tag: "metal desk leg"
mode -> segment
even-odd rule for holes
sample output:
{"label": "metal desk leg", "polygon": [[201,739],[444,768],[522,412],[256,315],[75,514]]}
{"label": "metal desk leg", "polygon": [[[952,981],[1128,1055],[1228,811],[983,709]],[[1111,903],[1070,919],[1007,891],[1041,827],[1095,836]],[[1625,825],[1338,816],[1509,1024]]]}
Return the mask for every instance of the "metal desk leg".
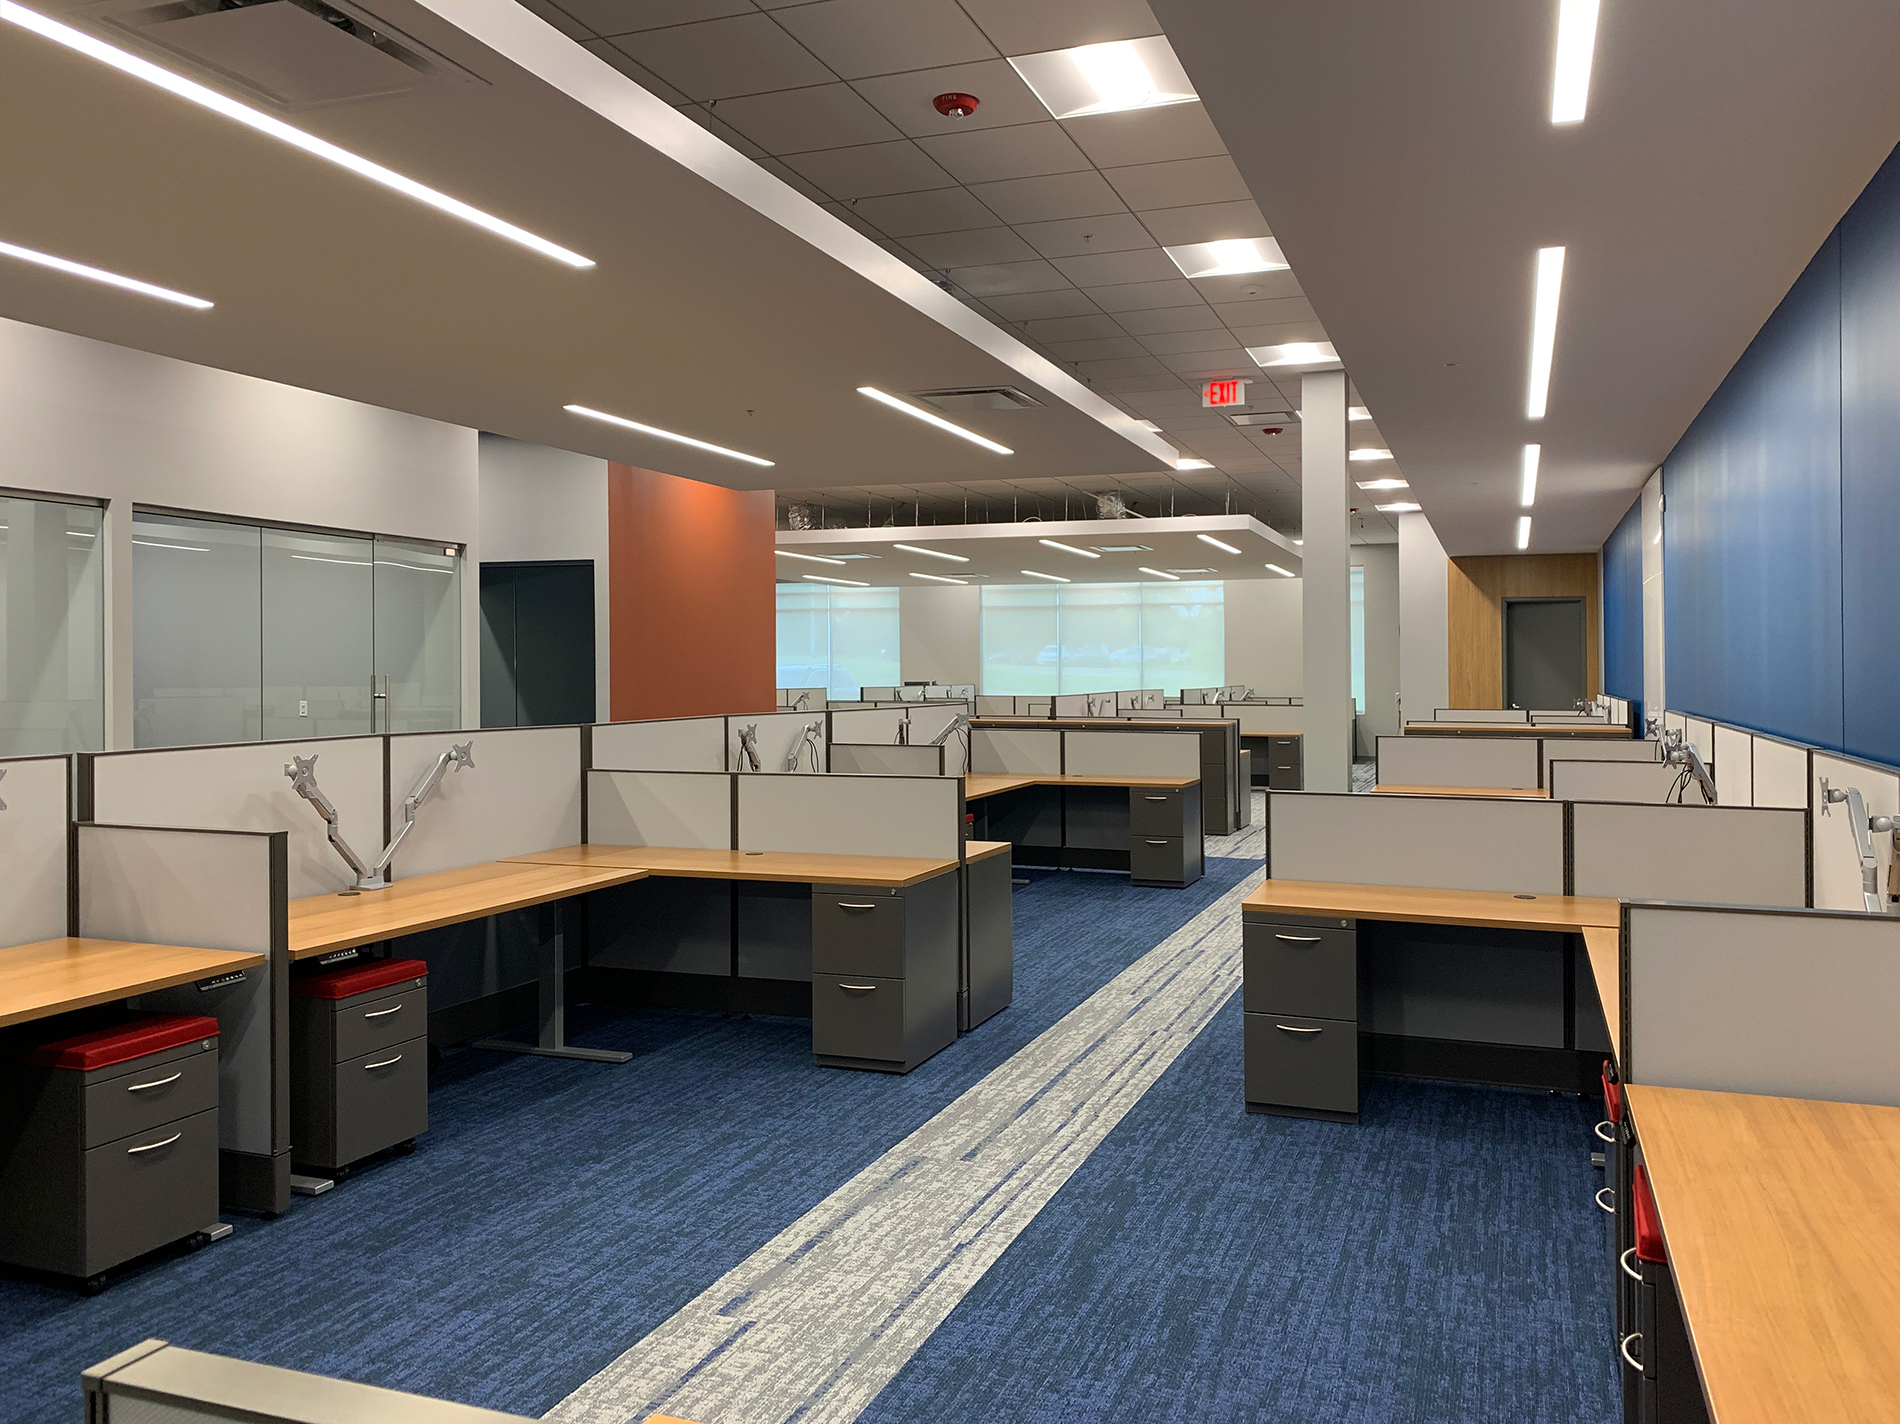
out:
{"label": "metal desk leg", "polygon": [[539,1028],[537,1042],[530,1044],[491,1038],[474,1041],[470,1046],[481,1049],[607,1063],[626,1063],[634,1056],[628,1052],[568,1046],[565,1037],[565,902],[555,902],[556,930],[550,941],[541,946],[539,965]]}

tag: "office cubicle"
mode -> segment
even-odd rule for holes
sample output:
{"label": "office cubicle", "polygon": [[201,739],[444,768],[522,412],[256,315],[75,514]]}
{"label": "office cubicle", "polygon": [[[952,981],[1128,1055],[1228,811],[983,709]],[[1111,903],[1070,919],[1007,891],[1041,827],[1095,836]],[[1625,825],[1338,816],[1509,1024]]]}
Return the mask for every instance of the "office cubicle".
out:
{"label": "office cubicle", "polygon": [[0,898],[0,945],[12,946],[63,937],[72,932],[69,924],[68,839],[73,816],[71,758],[62,755],[0,759],[0,803],[0,862],[6,866],[8,892]]}
{"label": "office cubicle", "polygon": [[1375,739],[1376,784],[1386,786],[1504,789],[1538,790],[1542,785],[1541,741],[1534,737],[1486,737],[1481,739],[1409,736],[1380,736]]}

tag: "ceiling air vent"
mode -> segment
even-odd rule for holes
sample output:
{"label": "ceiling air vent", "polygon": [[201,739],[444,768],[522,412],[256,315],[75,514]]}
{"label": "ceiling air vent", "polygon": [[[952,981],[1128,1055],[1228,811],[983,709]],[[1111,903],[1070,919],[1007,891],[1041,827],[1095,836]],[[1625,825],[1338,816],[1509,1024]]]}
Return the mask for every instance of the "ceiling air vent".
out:
{"label": "ceiling air vent", "polygon": [[394,30],[348,0],[174,0],[156,5],[147,0],[106,0],[68,8],[67,13],[164,51],[274,107],[291,111],[408,92],[448,82],[468,82],[476,76]]}
{"label": "ceiling air vent", "polygon": [[1042,403],[1014,387],[964,388],[913,393],[916,398],[946,413],[959,413],[1039,408]]}
{"label": "ceiling air vent", "polygon": [[1295,422],[1295,415],[1289,411],[1275,411],[1255,413],[1229,415],[1229,419],[1235,426],[1244,427],[1277,426],[1284,427]]}

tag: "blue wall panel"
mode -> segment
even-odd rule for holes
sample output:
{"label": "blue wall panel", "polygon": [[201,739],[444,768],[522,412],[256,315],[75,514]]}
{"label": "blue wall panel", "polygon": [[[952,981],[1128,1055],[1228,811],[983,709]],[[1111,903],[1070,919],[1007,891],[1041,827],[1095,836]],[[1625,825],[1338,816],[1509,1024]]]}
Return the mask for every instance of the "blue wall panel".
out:
{"label": "blue wall panel", "polygon": [[1890,159],[1841,223],[1842,346],[1841,472],[1844,659],[1844,750],[1861,757],[1900,765],[1900,159]]}
{"label": "blue wall panel", "polygon": [[1664,594],[1668,700],[1674,708],[1829,747],[1843,745],[1840,421],[1840,242],[1837,230],[1817,254],[1664,463]]}
{"label": "blue wall panel", "polygon": [[1640,493],[1602,549],[1604,656],[1603,687],[1608,694],[1640,704],[1643,696],[1642,503]]}

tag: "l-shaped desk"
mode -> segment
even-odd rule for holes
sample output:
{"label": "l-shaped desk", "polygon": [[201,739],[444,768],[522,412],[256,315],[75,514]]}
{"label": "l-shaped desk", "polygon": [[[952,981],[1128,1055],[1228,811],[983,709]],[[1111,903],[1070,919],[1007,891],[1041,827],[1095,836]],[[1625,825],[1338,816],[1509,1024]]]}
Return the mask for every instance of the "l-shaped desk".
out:
{"label": "l-shaped desk", "polygon": [[188,983],[204,981],[264,964],[262,954],[88,938],[66,937],[0,949],[0,1028],[112,1003]]}
{"label": "l-shaped desk", "polygon": [[1204,873],[1202,781],[1191,777],[1072,775],[1054,773],[976,773],[965,776],[965,802],[973,808],[978,835],[1013,844],[1016,864],[1070,868],[1127,870],[1135,884],[1179,888],[1195,883]]}

